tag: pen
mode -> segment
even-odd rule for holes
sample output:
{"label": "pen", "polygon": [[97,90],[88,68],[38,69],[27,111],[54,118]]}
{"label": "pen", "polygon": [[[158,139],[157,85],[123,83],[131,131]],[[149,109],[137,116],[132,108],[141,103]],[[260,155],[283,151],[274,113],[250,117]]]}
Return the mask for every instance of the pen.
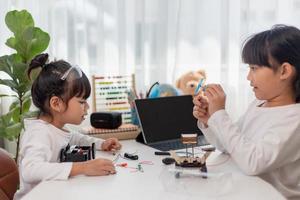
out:
{"label": "pen", "polygon": [[170,155],[170,153],[169,152],[159,151],[155,151],[154,154],[157,155]]}
{"label": "pen", "polygon": [[199,91],[202,85],[204,79],[202,78],[199,82],[196,89],[195,90],[195,94],[196,96]]}

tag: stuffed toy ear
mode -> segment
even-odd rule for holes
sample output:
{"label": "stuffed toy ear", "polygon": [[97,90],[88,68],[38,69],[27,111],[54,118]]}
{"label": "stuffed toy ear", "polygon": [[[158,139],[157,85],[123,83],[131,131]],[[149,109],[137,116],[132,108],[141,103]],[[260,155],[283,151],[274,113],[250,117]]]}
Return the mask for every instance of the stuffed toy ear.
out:
{"label": "stuffed toy ear", "polygon": [[176,88],[179,88],[181,80],[181,78],[180,78],[178,79],[177,79],[175,84]]}
{"label": "stuffed toy ear", "polygon": [[206,74],[205,70],[197,70],[196,72],[200,74],[205,78],[206,78]]}

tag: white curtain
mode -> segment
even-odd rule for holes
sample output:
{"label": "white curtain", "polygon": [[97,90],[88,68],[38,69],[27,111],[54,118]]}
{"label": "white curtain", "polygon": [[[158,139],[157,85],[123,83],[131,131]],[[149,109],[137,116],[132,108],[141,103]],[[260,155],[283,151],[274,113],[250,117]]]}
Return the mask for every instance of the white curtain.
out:
{"label": "white curtain", "polygon": [[300,0],[213,0],[81,0],[28,0],[24,1],[0,0],[0,55],[12,52],[4,44],[10,34],[4,23],[4,17],[7,11],[14,9],[26,9],[33,15],[36,25],[49,33],[51,37],[50,45],[48,51],[52,58],[65,59],[71,63],[80,65],[89,76],[96,74],[106,75],[117,74],[136,74],[137,89],[145,92],[154,81],[173,84],[180,75],[190,70],[205,69],[208,77],[207,83],[217,82],[222,84],[227,94],[227,108],[235,120],[244,111],[253,96],[246,78],[248,68],[241,62],[240,53],[242,43],[248,36],[256,32],[268,29],[274,24],[283,23],[300,27]]}

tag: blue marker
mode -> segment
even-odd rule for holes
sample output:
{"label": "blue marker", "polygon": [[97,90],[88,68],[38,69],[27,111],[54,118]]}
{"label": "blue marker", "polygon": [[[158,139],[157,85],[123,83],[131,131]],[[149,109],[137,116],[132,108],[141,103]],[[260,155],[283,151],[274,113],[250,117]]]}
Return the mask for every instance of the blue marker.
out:
{"label": "blue marker", "polygon": [[202,86],[203,80],[205,79],[202,78],[199,82],[196,89],[195,90],[195,94],[196,96]]}

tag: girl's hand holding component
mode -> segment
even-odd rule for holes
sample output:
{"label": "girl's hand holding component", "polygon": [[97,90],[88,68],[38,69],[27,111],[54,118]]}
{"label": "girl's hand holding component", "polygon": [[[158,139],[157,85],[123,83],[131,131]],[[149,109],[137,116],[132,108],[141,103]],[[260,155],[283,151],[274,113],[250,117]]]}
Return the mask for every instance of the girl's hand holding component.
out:
{"label": "girl's hand holding component", "polygon": [[207,98],[208,106],[208,114],[209,116],[213,115],[216,111],[220,110],[225,109],[226,95],[221,85],[217,84],[211,84],[207,85],[205,92],[204,90],[204,94]]}
{"label": "girl's hand holding component", "polygon": [[193,98],[194,107],[193,108],[193,116],[201,122],[207,127],[207,122],[210,116],[208,112],[208,103],[207,98],[200,93],[198,95]]}

